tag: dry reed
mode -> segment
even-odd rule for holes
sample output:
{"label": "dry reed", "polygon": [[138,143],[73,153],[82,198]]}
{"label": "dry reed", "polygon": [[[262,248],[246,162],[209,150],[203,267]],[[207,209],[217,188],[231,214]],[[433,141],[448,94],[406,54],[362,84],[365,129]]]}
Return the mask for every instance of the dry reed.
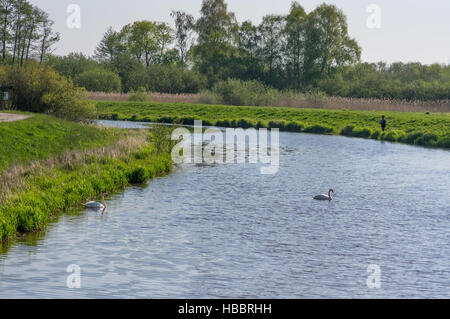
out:
{"label": "dry reed", "polygon": [[[450,100],[430,101],[414,101],[381,99],[357,98],[334,97],[330,97],[320,103],[315,103],[307,99],[304,94],[285,94],[281,93],[279,97],[270,101],[267,106],[283,107],[302,108],[344,109],[357,110],[384,111],[415,112],[450,112]],[[149,97],[152,102],[171,103],[199,103],[200,94],[172,94],[150,93]],[[112,101],[128,101],[129,94],[89,92],[86,97],[91,100]]]}

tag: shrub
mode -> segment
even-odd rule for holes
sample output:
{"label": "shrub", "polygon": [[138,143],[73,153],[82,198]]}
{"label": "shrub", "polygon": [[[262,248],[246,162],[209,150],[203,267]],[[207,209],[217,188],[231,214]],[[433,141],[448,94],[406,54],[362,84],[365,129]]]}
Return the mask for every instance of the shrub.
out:
{"label": "shrub", "polygon": [[378,140],[381,134],[381,132],[379,131],[374,131],[370,137],[372,139]]}
{"label": "shrub", "polygon": [[353,135],[354,137],[369,138],[372,134],[372,130],[368,128],[355,128],[353,131]]}
{"label": "shrub", "polygon": [[296,122],[290,122],[285,126],[285,130],[291,132],[302,132],[304,129],[304,124]]}
{"label": "shrub", "polygon": [[184,93],[197,93],[206,88],[207,84],[204,76],[194,71],[181,68],[174,65],[150,65],[152,66],[138,68],[131,73],[125,87],[126,90],[135,90],[140,87],[144,87],[149,91],[163,93],[179,94]]}
{"label": "shrub", "polygon": [[75,82],[80,86],[86,88],[86,90],[93,92],[103,92],[107,93],[116,92],[121,92],[122,90],[121,80],[119,76],[113,72],[106,70],[98,68],[93,70],[88,70],[82,73],[76,77]]}
{"label": "shrub", "polygon": [[344,127],[341,131],[341,135],[346,136],[353,136],[353,132],[354,126],[348,126]]}
{"label": "shrub", "polygon": [[399,133],[396,131],[392,131],[390,132],[383,132],[381,135],[380,139],[384,141],[397,142],[399,138]]}
{"label": "shrub", "polygon": [[128,176],[128,179],[129,183],[134,184],[142,184],[146,182],[149,178],[150,176],[148,170],[144,167],[137,167],[133,169],[132,169]]}
{"label": "shrub", "polygon": [[149,101],[149,94],[144,87],[139,87],[139,88],[135,93],[134,91],[130,92],[129,101],[138,102],[144,102]]}
{"label": "shrub", "polygon": [[314,125],[304,129],[305,134],[306,133],[321,134],[328,134],[333,132],[333,128],[327,126],[321,125]]}
{"label": "shrub", "polygon": [[283,121],[269,121],[268,126],[269,129],[277,128],[281,130],[282,131],[284,130],[285,126],[285,122]]}
{"label": "shrub", "polygon": [[217,95],[217,94],[210,91],[203,91],[199,94],[197,102],[203,104],[218,104],[222,103],[221,100],[220,96]]}
{"label": "shrub", "polygon": [[416,145],[425,146],[432,146],[436,144],[438,140],[438,137],[434,134],[433,134],[428,133],[421,136],[414,140],[414,144]]}
{"label": "shrub", "polygon": [[216,83],[212,90],[213,94],[220,99],[220,103],[231,105],[242,105],[251,106],[268,105],[274,97],[278,96],[279,92],[276,90],[265,85],[261,82],[255,80],[249,81],[244,81],[236,79],[230,79]]}
{"label": "shrub", "polygon": [[450,136],[446,136],[448,137],[443,137],[438,140],[436,144],[436,146],[444,148],[446,148],[450,149]]}
{"label": "shrub", "polygon": [[73,120],[81,120],[91,118],[95,115],[95,106],[84,99],[85,95],[85,91],[77,86],[69,79],[62,76],[51,68],[32,62],[28,62],[24,67],[14,66],[1,66],[2,69],[0,82],[5,83],[14,87],[13,102],[13,107],[23,111],[27,111],[50,114],[63,118]]}

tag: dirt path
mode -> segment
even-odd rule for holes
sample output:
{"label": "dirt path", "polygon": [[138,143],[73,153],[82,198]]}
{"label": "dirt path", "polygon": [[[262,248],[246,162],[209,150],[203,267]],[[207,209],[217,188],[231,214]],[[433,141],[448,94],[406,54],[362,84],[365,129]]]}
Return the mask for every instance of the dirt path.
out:
{"label": "dirt path", "polygon": [[11,122],[15,121],[24,120],[30,117],[31,116],[25,115],[14,114],[8,113],[0,113],[0,123],[3,122]]}

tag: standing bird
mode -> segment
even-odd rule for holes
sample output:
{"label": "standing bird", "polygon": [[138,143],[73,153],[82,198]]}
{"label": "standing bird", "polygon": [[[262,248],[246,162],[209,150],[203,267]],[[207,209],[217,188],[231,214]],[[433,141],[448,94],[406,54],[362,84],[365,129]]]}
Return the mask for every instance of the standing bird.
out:
{"label": "standing bird", "polygon": [[84,205],[86,207],[84,208],[93,209],[102,210],[103,213],[107,208],[107,205],[105,201],[104,196],[108,194],[102,194],[102,203],[97,202],[93,201],[89,202]]}
{"label": "standing bird", "polygon": [[330,189],[328,193],[328,195],[319,195],[314,197],[315,200],[326,200],[331,201],[333,199],[331,195],[332,191],[334,194],[334,190],[332,189]]}

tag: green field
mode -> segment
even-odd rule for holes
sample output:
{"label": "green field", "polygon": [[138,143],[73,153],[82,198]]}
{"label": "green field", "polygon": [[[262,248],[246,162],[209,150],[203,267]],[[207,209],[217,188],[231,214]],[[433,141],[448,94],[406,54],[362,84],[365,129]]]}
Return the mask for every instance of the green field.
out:
{"label": "green field", "polygon": [[37,114],[32,114],[32,117],[26,120],[14,122],[0,123],[0,144],[1,148],[0,157],[0,173],[5,169],[13,165],[17,165],[26,164],[35,160],[42,160],[49,157],[59,155],[65,150],[85,149],[104,146],[112,143],[117,138],[123,137],[124,133],[118,130],[108,129],[101,129],[92,125],[83,125],[73,122],[61,120],[53,117]]}
{"label": "green field", "polygon": [[73,208],[90,199],[98,199],[100,194],[114,192],[132,184],[141,184],[154,177],[164,175],[172,170],[172,161],[170,156],[171,142],[166,138],[167,132],[157,132],[165,128],[156,128],[150,131],[140,130],[128,130],[104,128],[64,121],[46,115],[34,115],[30,119],[8,123],[0,123],[1,168],[0,173],[0,242],[13,236],[18,232],[29,232],[43,229],[55,214]]}
{"label": "green field", "polygon": [[[104,102],[96,101],[99,116],[104,119],[170,123],[184,124],[188,125],[193,124],[194,120],[202,120],[204,124],[225,127],[258,127],[278,128],[283,131],[341,135],[390,141],[430,147],[437,147],[450,149],[450,113],[419,113],[339,110],[305,109],[274,107],[246,107],[215,105],[155,103],[139,102]],[[379,123],[382,115],[386,115],[388,123],[387,131],[382,133]]]}

